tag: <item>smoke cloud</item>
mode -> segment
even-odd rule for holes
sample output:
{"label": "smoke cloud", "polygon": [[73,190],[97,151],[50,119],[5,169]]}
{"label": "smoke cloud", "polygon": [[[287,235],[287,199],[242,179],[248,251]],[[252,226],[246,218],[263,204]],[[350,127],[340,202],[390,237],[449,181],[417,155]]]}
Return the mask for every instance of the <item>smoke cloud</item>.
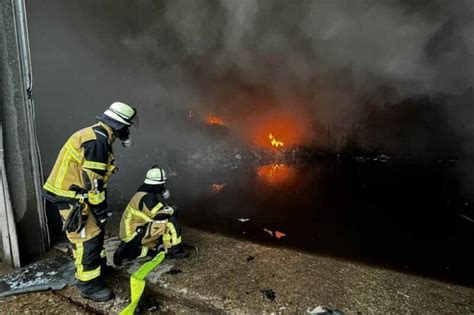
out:
{"label": "smoke cloud", "polygon": [[[141,128],[135,133],[141,150],[131,154],[145,165],[144,155],[167,159],[167,149],[187,149],[207,144],[208,138],[187,126],[186,115],[190,111],[199,115],[215,113],[223,117],[234,131],[247,138],[261,117],[290,114],[296,116],[311,136],[309,142],[326,145],[321,134],[329,132],[339,147],[355,129],[360,145],[396,153],[456,155],[472,151],[474,109],[472,105],[474,80],[474,2],[467,0],[445,1],[380,1],[322,0],[318,1],[244,0],[199,1],[185,0],[161,1],[50,1],[27,1],[28,6],[41,142],[46,151],[56,152],[65,139],[54,137],[63,127],[81,127],[114,100],[128,101],[140,108]],[[45,129],[51,113],[67,119]]]}
{"label": "smoke cloud", "polygon": [[115,63],[126,73],[117,73],[140,81],[145,78],[148,84],[142,85],[141,93],[149,96],[159,106],[181,107],[203,112],[218,111],[233,119],[254,111],[268,113],[268,109],[261,102],[275,110],[300,112],[325,125],[347,130],[360,122],[366,101],[381,106],[398,103],[408,98],[442,95],[458,95],[473,87],[474,79],[473,65],[474,45],[474,4],[470,1],[291,1],[224,0],[220,1],[176,1],[129,3],[116,1],[112,2],[63,4],[73,34],[81,44],[94,50],[106,68]]}

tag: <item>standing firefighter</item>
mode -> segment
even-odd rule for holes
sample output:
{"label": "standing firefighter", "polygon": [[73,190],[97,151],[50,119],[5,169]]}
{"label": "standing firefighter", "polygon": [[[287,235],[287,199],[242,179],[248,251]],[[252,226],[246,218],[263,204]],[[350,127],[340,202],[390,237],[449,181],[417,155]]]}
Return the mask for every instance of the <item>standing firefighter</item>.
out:
{"label": "standing firefighter", "polygon": [[145,182],[140,186],[123,213],[120,225],[120,237],[122,241],[114,255],[114,264],[119,267],[125,259],[129,260],[157,253],[160,249],[164,249],[168,258],[186,258],[188,255],[183,249],[181,245],[181,229],[177,222],[177,208],[166,205],[165,200],[169,198],[171,192],[164,186],[167,180],[165,171],[157,166],[152,166],[154,167],[147,172]]}
{"label": "standing firefighter", "polygon": [[127,104],[115,102],[102,114],[97,117],[98,122],[94,125],[78,131],[71,136],[61,150],[51,173],[44,187],[45,198],[56,206],[60,213],[63,224],[63,228],[69,240],[74,246],[74,254],[78,286],[83,297],[98,301],[106,301],[112,299],[114,295],[111,289],[105,287],[104,282],[103,270],[106,265],[105,252],[103,248],[105,224],[109,214],[106,198],[106,185],[109,177],[118,170],[114,165],[114,156],[112,150],[112,144],[117,137],[125,147],[131,146],[132,141],[129,137],[130,128],[136,115],[136,110]]}

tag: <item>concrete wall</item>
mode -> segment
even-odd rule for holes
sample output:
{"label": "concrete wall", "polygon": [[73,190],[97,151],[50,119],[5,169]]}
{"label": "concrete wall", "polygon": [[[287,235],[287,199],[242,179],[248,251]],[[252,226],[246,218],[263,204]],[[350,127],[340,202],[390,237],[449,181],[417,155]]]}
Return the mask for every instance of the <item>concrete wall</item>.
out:
{"label": "concrete wall", "polygon": [[17,26],[22,21],[17,21],[15,17],[16,8],[14,2],[10,0],[0,0],[0,64],[0,114],[4,136],[4,149],[7,181],[10,191],[11,202],[13,207],[20,249],[21,261],[26,262],[45,252],[47,245],[47,227],[42,216],[43,209],[38,190],[39,183],[35,182],[35,174],[38,170],[34,162],[37,158],[36,154],[32,149],[36,144],[31,132],[32,120],[28,112],[32,103],[28,96],[24,79],[21,53],[22,49],[19,40]]}

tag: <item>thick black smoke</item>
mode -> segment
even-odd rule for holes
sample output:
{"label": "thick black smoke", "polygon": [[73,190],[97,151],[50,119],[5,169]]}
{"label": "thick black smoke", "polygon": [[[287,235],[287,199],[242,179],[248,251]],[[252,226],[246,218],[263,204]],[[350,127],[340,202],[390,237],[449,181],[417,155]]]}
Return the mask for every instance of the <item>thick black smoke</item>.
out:
{"label": "thick black smoke", "polygon": [[[252,128],[252,117],[292,112],[304,117],[311,126],[316,145],[330,145],[319,135],[331,133],[331,144],[341,149],[349,138],[363,148],[398,153],[450,157],[464,156],[472,150],[474,109],[472,105],[474,80],[474,2],[469,0],[445,1],[369,1],[333,0],[305,1],[245,0],[198,1],[186,0],[158,1],[49,1],[28,1],[35,82],[42,147],[54,153],[64,140],[54,136],[66,127],[71,129],[82,126],[114,100],[125,100],[139,107],[142,120],[140,129],[136,134],[140,150],[130,154],[139,163],[146,164],[143,157],[163,154],[160,159],[172,159],[164,153],[169,149],[187,151],[190,147],[206,145],[207,139],[187,126],[185,116],[190,109],[199,114],[216,113],[224,117],[233,129],[243,132]],[[48,125],[54,115],[55,125]]]}

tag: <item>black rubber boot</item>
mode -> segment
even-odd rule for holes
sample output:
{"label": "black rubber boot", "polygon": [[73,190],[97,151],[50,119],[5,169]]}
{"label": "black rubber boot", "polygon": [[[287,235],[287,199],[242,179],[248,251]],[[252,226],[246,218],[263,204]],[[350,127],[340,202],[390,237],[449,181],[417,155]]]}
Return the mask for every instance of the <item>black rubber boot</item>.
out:
{"label": "black rubber boot", "polygon": [[108,301],[114,298],[114,294],[112,290],[108,288],[105,287],[91,294],[81,293],[81,297],[92,300],[96,302],[103,302]]}
{"label": "black rubber boot", "polygon": [[113,262],[116,267],[120,267],[122,264],[123,260],[122,256],[123,248],[119,247],[115,252],[113,256]]}
{"label": "black rubber boot", "polygon": [[189,253],[186,252],[181,245],[177,245],[172,247],[171,247],[166,255],[166,258],[171,259],[184,259],[188,257],[189,257]]}
{"label": "black rubber boot", "polygon": [[122,241],[117,249],[114,254],[113,259],[114,264],[116,267],[120,267],[123,263],[123,262],[128,260],[132,260],[136,258],[140,255],[141,248],[140,243],[141,239],[139,234],[138,236],[134,238],[134,239],[127,243],[126,243]]}

